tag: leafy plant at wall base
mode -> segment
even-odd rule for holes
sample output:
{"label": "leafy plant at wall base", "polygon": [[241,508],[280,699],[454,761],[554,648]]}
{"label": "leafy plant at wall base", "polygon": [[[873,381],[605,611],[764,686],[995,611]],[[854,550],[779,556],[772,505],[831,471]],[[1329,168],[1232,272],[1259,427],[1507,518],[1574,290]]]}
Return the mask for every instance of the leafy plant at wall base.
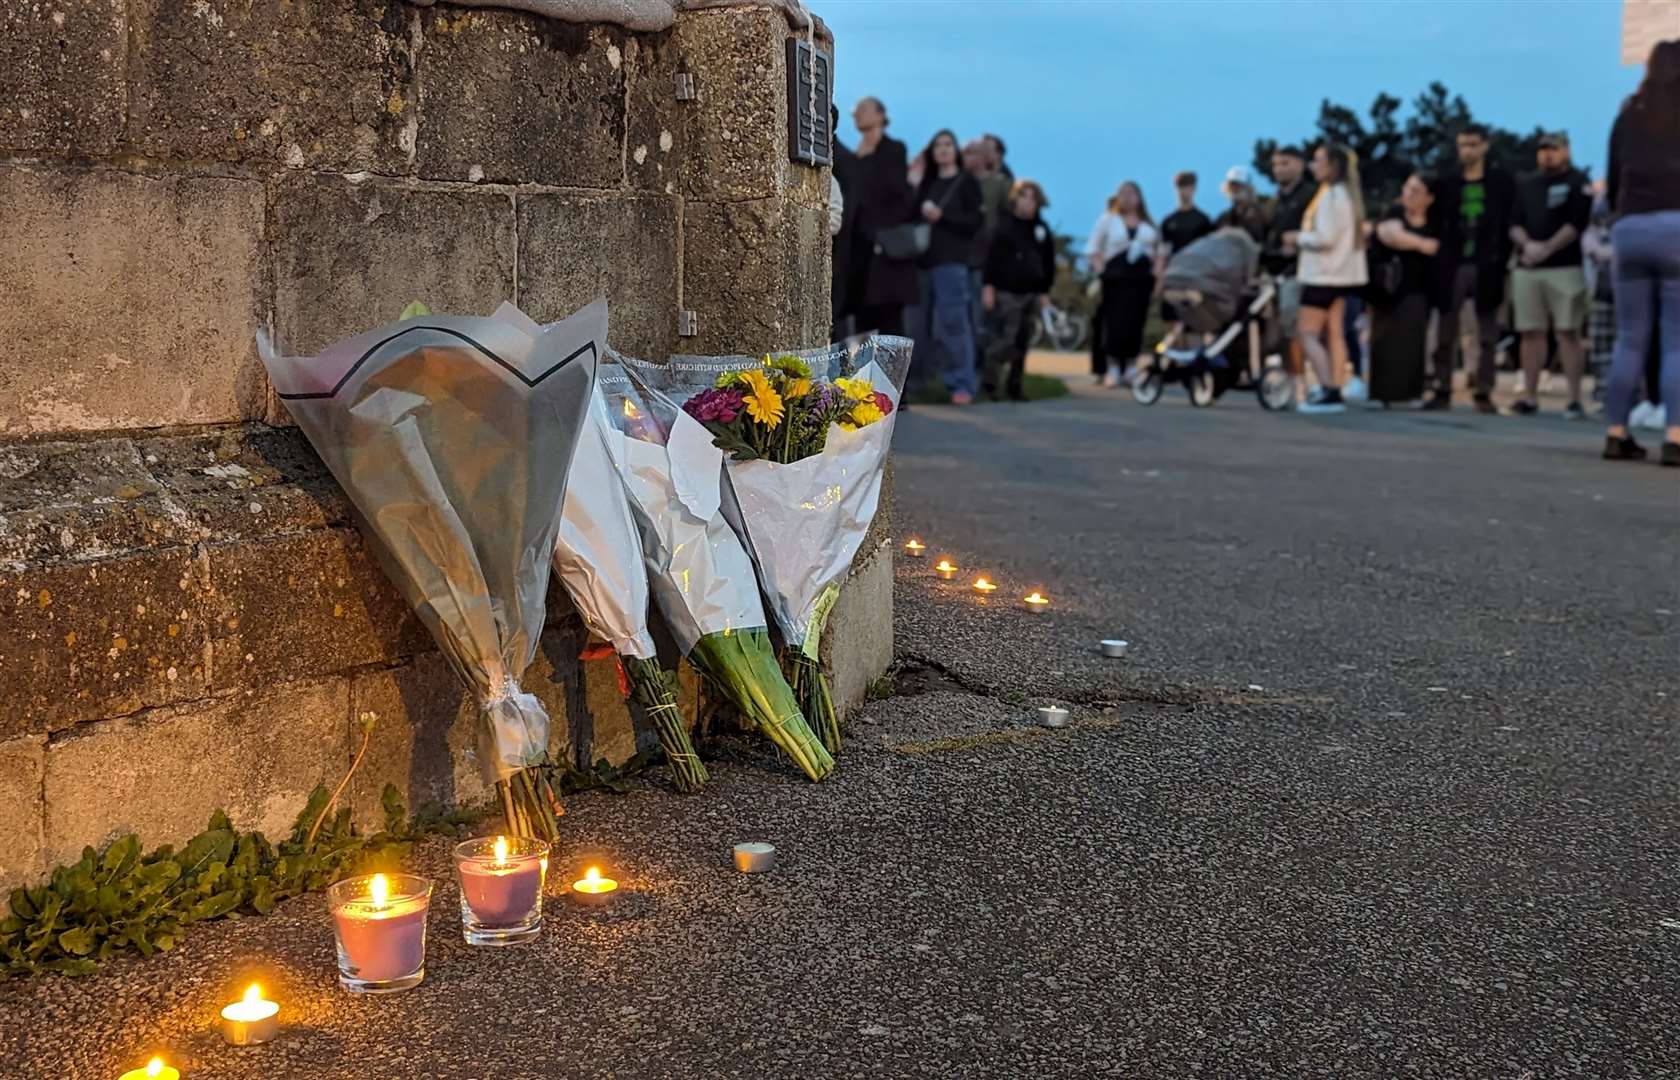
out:
{"label": "leafy plant at wall base", "polygon": [[[125,835],[98,851],[88,846],[77,863],[56,868],[45,885],[12,890],[9,915],[0,922],[0,977],[18,977],[48,971],[85,975],[114,955],[130,951],[146,955],[173,947],[192,923],[228,916],[269,914],[280,900],[315,891],[354,873],[397,866],[415,839],[429,832],[449,830],[476,815],[427,808],[409,820],[397,788],[388,784],[382,796],[386,828],[365,838],[353,827],[348,806],[322,818],[332,796],[324,785],[315,788],[299,815],[289,837],[275,845],[258,832],[237,832],[224,811],[215,811],[205,830],[178,849],[166,844],[144,854],[137,835]],[[321,825],[311,837],[311,827],[320,817]]]}

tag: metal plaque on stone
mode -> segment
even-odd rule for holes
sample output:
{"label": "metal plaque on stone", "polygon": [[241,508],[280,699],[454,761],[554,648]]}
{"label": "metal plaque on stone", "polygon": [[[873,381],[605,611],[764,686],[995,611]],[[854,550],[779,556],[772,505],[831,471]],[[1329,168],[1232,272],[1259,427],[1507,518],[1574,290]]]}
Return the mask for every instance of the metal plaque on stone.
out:
{"label": "metal plaque on stone", "polygon": [[832,165],[832,142],[833,134],[831,116],[833,75],[831,54],[814,48],[808,40],[789,38],[787,44],[789,154],[792,160],[815,166]]}

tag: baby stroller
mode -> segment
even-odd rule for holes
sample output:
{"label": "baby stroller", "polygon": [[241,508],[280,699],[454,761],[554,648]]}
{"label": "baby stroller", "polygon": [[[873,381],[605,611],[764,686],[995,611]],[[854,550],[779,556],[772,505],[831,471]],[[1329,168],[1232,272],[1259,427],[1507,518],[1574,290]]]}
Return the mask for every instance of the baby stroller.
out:
{"label": "baby stroller", "polygon": [[1196,241],[1170,259],[1163,278],[1163,298],[1174,306],[1178,319],[1134,378],[1132,397],[1142,405],[1158,402],[1168,382],[1183,383],[1192,406],[1206,407],[1232,387],[1253,389],[1262,406],[1269,410],[1288,409],[1295,401],[1295,378],[1283,365],[1281,333],[1276,314],[1276,284],[1268,278],[1255,279],[1259,248],[1243,229],[1227,227]]}

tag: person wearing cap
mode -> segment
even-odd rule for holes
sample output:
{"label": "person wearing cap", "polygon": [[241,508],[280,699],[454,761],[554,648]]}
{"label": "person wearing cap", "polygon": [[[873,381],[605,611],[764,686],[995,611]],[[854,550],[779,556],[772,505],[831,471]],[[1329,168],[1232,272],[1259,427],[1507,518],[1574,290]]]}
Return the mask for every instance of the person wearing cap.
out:
{"label": "person wearing cap", "polygon": [[1555,333],[1570,393],[1566,416],[1574,420],[1586,417],[1581,401],[1583,362],[1581,335],[1586,313],[1587,295],[1581,240],[1590,220],[1592,200],[1588,179],[1571,165],[1568,136],[1561,131],[1543,134],[1537,149],[1537,170],[1519,179],[1509,235],[1518,260],[1511,277],[1513,320],[1518,333],[1525,384],[1523,394],[1512,406],[1514,416],[1538,413],[1537,395],[1541,371],[1548,356],[1547,330]]}
{"label": "person wearing cap", "polygon": [[1234,165],[1227,170],[1221,189],[1232,204],[1215,220],[1215,228],[1230,226],[1242,227],[1259,245],[1264,243],[1270,220],[1265,207],[1256,196],[1253,171],[1246,165]]}

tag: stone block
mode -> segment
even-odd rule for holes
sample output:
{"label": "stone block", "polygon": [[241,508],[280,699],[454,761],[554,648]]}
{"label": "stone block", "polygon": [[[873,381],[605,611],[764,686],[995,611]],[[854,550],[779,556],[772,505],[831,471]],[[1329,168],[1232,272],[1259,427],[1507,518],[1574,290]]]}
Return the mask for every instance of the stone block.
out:
{"label": "stone block", "polygon": [[698,311],[699,338],[685,339],[683,352],[757,354],[774,348],[800,348],[822,344],[828,337],[826,230],[819,222],[820,212],[796,206],[778,198],[732,202],[692,202],[685,205],[683,219],[683,306]]}
{"label": "stone block", "polygon": [[[364,711],[378,714],[367,755],[351,784],[351,800],[359,823],[372,828],[382,822],[381,795],[386,784],[395,784],[404,795],[410,810],[431,801],[466,807],[495,799],[494,788],[486,778],[477,754],[480,714],[470,693],[441,653],[431,651],[397,667],[359,672],[353,680],[349,742],[352,753],[361,736],[356,720]],[[546,633],[536,658],[520,685],[540,699],[550,714],[550,757],[559,765],[571,761],[571,722],[578,713],[577,642],[579,634],[563,627]]]}
{"label": "stone block", "polygon": [[684,134],[683,189],[690,198],[713,200],[763,199],[781,194],[787,151],[785,21],[780,12],[761,8],[687,12],[672,31],[687,71],[695,74],[696,97],[683,112]]}
{"label": "stone block", "polygon": [[487,315],[514,294],[515,225],[512,196],[487,191],[416,189],[379,182],[358,183],[330,177],[298,177],[278,184],[273,198],[272,235],[276,280],[274,322],[281,347],[294,354],[310,354],[340,338],[395,320],[410,301],[421,300],[437,312]]}
{"label": "stone block", "polygon": [[9,3],[0,7],[0,151],[98,156],[116,153],[123,135],[127,106],[128,17],[126,0],[73,0],[57,3]]}
{"label": "stone block", "polygon": [[0,742],[0,914],[8,908],[6,898],[12,888],[36,883],[50,868],[42,862],[42,836],[44,807],[42,786],[46,737],[39,735],[29,735]]}
{"label": "stone block", "polygon": [[401,0],[341,0],[331,3],[254,3],[249,0],[131,0],[132,56],[128,142],[133,151],[154,158],[260,164],[343,171],[406,172],[412,159],[416,122],[410,41],[417,15]]}
{"label": "stone block", "polygon": [[677,74],[686,70],[680,42],[675,32],[638,35],[628,40],[626,52],[628,75],[625,153],[625,167],[628,181],[635,188],[673,194],[678,192],[686,154],[688,119],[692,103],[675,99],[675,82]]}
{"label": "stone block", "polygon": [[624,178],[625,33],[615,27],[585,25],[506,11],[468,11],[439,7],[423,14],[424,44],[417,63],[420,121],[417,134],[418,174],[433,179],[617,188]]}
{"label": "stone block", "polygon": [[268,688],[259,693],[212,700],[84,726],[48,742],[45,752],[45,855],[50,866],[77,857],[83,845],[98,845],[124,832],[137,832],[146,846],[180,842],[202,829],[213,811],[224,808],[237,828],[261,830],[272,838],[287,835],[310,790],[318,783],[337,784],[347,764],[348,679],[337,678]]}
{"label": "stone block", "polygon": [[259,689],[275,682],[310,678],[366,664],[385,662],[434,648],[432,637],[384,574],[359,533],[351,528],[332,528],[206,546],[213,621],[210,631],[216,691]]}
{"label": "stone block", "polygon": [[208,692],[208,634],[203,579],[190,549],[168,548],[106,559],[33,565],[0,573],[0,696],[9,706],[0,716],[0,739],[24,732],[52,731],[89,719],[124,715],[146,708],[197,698]]}
{"label": "stone block", "polygon": [[865,702],[869,685],[887,671],[894,659],[893,620],[893,550],[882,546],[847,579],[828,620],[823,640],[823,656],[831,671],[831,689],[838,710],[844,715]]}
{"label": "stone block", "polygon": [[536,319],[547,321],[565,317],[599,296],[609,300],[608,337],[614,346],[636,357],[663,359],[675,348],[677,311],[676,198],[651,195],[629,197],[622,193],[607,196],[560,194],[518,196],[520,306]]}
{"label": "stone block", "polygon": [[249,425],[202,432],[191,432],[141,440],[135,443],[154,483],[208,536],[222,543],[243,539],[261,540],[274,535],[353,524],[351,505],[305,437],[298,429]]}
{"label": "stone block", "polygon": [[267,288],[261,245],[264,202],[260,183],[222,178],[148,177],[114,171],[0,166],[0,297],[0,338],[7,342],[9,361],[0,367],[0,435],[222,422],[259,412],[267,384],[253,345],[260,296]]}

